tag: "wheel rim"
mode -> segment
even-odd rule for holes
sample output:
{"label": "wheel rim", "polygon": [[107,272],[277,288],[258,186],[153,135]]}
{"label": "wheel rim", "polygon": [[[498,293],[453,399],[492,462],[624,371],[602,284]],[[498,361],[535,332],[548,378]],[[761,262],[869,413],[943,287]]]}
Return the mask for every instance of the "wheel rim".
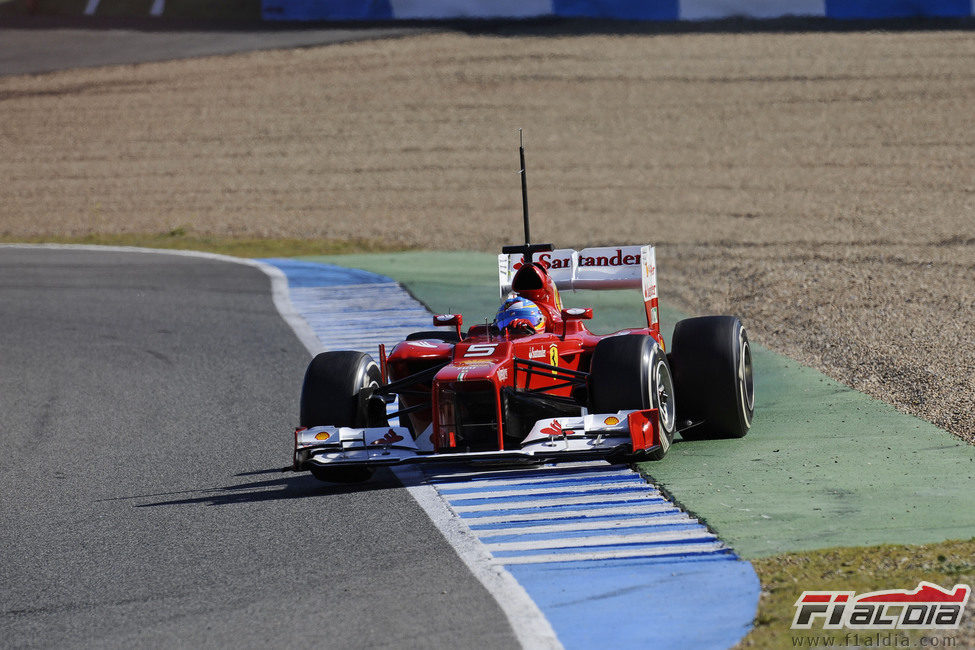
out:
{"label": "wheel rim", "polygon": [[657,408],[660,428],[669,434],[674,428],[676,417],[673,382],[669,368],[662,358],[657,360],[653,370],[652,399],[653,405]]}
{"label": "wheel rim", "polygon": [[751,418],[754,408],[754,392],[752,362],[751,358],[749,342],[742,331],[739,337],[739,359],[738,376],[739,390],[741,398],[742,411],[745,421],[746,426],[750,426]]}
{"label": "wheel rim", "polygon": [[[378,375],[380,371],[378,366],[375,362],[370,360],[368,363],[364,363],[360,368],[360,374],[356,382],[359,387],[356,391],[355,398],[358,404],[358,412],[362,414],[366,411],[364,391],[369,388],[375,389],[379,387],[379,382],[372,378],[373,375]],[[356,426],[363,426],[368,425],[366,421],[356,422]]]}
{"label": "wheel rim", "polygon": [[366,388],[373,387],[378,388],[379,383],[371,377],[371,375],[374,368],[377,375],[379,372],[378,364],[372,361],[368,363],[363,365],[361,369],[361,375],[357,383],[359,384],[359,390]]}

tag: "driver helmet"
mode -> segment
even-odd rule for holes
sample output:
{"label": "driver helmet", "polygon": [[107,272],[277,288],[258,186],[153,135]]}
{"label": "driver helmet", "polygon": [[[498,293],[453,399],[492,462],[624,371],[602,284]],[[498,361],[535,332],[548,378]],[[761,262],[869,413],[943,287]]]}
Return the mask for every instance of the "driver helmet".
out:
{"label": "driver helmet", "polygon": [[495,326],[500,332],[510,327],[514,329],[523,329],[532,333],[544,332],[545,326],[545,316],[539,307],[532,301],[519,297],[508,297],[501,306],[494,321]]}

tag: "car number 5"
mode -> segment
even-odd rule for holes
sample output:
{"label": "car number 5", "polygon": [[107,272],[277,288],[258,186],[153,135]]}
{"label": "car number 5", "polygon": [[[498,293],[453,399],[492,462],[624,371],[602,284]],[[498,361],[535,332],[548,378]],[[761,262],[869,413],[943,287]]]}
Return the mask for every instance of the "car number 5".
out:
{"label": "car number 5", "polygon": [[474,344],[469,346],[464,355],[466,357],[478,357],[491,356],[494,352],[498,344]]}

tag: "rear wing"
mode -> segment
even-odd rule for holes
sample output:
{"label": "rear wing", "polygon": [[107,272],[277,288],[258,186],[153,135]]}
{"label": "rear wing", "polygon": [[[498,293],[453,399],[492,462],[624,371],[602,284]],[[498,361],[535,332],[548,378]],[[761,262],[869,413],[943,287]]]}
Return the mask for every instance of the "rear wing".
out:
{"label": "rear wing", "polygon": [[[657,285],[654,247],[649,245],[594,247],[580,250],[564,249],[536,253],[534,257],[546,270],[558,289],[562,290],[569,289],[611,290],[636,288],[641,289],[646,310],[648,327],[659,332]],[[503,298],[510,291],[514,275],[524,262],[524,256],[518,253],[508,254],[503,253],[498,256],[500,293]]]}

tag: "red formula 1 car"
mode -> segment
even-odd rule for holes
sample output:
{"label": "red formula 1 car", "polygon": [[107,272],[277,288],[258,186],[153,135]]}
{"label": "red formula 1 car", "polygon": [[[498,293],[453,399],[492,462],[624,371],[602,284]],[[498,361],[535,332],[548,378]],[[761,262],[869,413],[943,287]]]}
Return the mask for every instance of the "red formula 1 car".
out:
{"label": "red formula 1 car", "polygon": [[[613,462],[661,459],[678,431],[686,439],[744,436],[750,427],[754,405],[751,356],[747,335],[738,317],[722,316],[691,318],[676,323],[670,352],[666,354],[658,317],[655,254],[652,246],[623,246],[553,251],[551,245],[506,246],[498,261],[502,296],[508,296],[495,322],[463,331],[461,314],[434,315],[433,324],[454,329],[414,333],[388,353],[380,346],[378,363],[364,353],[335,351],[318,354],[307,368],[301,396],[300,428],[295,431],[294,470],[310,470],[317,478],[329,481],[365,480],[377,466],[440,461],[556,461],[601,458]],[[590,308],[563,308],[559,289],[620,289],[641,288],[647,319],[646,325],[601,336],[591,333],[584,324],[593,314]],[[399,410],[387,414],[387,405],[397,398]],[[390,426],[388,417],[399,416],[400,426]]]}

